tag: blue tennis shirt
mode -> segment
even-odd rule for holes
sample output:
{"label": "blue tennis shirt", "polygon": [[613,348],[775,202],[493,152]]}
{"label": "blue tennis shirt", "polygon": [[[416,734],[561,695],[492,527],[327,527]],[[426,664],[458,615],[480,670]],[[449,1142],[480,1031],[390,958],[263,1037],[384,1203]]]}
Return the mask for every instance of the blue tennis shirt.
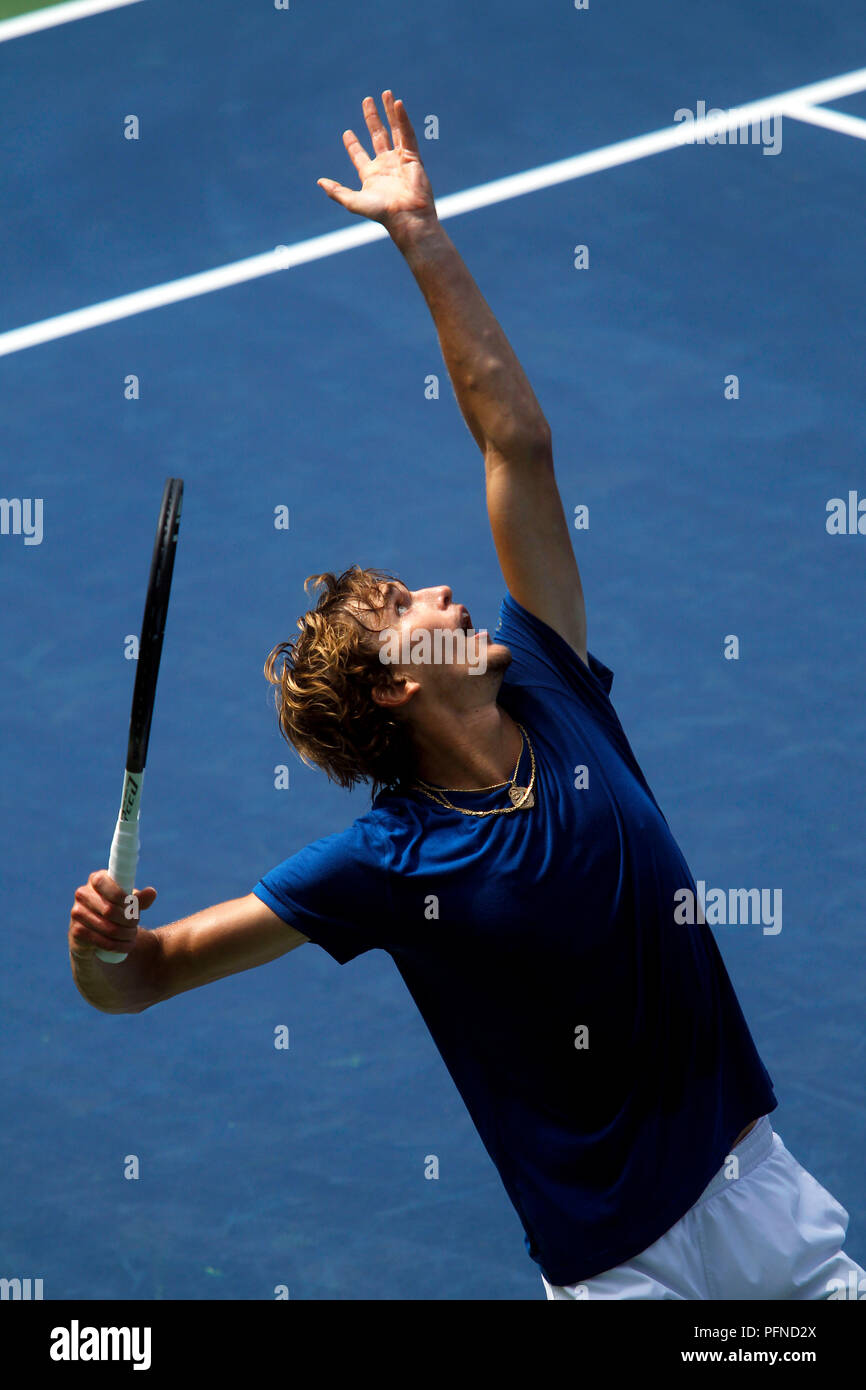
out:
{"label": "blue tennis shirt", "polygon": [[[691,1207],[724,1162],[740,1130],[778,1105],[709,926],[675,923],[675,893],[697,886],[638,765],[609,697],[613,672],[589,653],[587,666],[564,639],[506,593],[495,635],[513,654],[498,695],[499,704],[526,728],[536,762],[535,806],[477,819],[443,807],[419,792],[383,793],[348,829],[315,841],[266,874],[254,890],[263,902],[343,964],[373,947],[390,953],[464,1102],[522,1223],[527,1251],[551,1284],[574,1284],[624,1262],[657,1240]],[[447,795],[454,803],[480,810],[509,803],[500,792]],[[530,748],[523,747],[517,784],[530,782]]]}

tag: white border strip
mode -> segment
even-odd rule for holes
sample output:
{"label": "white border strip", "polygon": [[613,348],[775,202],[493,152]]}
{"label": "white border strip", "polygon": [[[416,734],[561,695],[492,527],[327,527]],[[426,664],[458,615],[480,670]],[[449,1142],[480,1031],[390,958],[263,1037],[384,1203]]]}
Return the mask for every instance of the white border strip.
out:
{"label": "white border strip", "polygon": [[866,120],[818,106],[793,104],[786,114],[800,120],[860,139],[866,139]]}
{"label": "white border strip", "polygon": [[68,2],[47,7],[43,9],[0,21],[0,43],[9,40],[52,27],[139,2],[142,0],[68,0]]}
{"label": "white border strip", "polygon": [[[834,100],[866,89],[866,67],[852,72],[754,102],[729,111],[669,127],[443,197],[435,202],[439,219],[454,216],[694,142],[698,136],[722,132],[774,116],[789,115],[800,119],[820,101]],[[386,237],[388,233],[380,223],[365,222],[207,271],[152,287],[0,334],[0,357],[55,339],[328,256]]]}
{"label": "white border strip", "polygon": [[365,225],[327,234],[211,270],[172,281],[0,334],[0,356],[5,355],[94,327],[270,274],[290,266],[321,258],[388,235],[383,226],[368,221]]}

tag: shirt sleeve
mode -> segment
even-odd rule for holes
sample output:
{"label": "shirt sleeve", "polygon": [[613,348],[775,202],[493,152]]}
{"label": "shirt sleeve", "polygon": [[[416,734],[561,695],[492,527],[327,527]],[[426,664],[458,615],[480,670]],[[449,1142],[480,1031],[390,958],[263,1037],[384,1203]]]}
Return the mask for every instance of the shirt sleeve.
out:
{"label": "shirt sleeve", "polygon": [[360,818],[346,830],[314,841],[263,876],[252,891],[275,913],[329,953],[340,965],[381,944],[389,899],[384,832]]}
{"label": "shirt sleeve", "polygon": [[552,691],[560,698],[576,701],[595,726],[618,749],[661,814],[659,807],[636,758],[609,695],[613,680],[613,671],[588,651],[586,664],[561,635],[518,603],[510,593],[506,593],[501,604],[496,639],[508,646],[512,654],[512,661],[505,673],[503,686]]}
{"label": "shirt sleeve", "polygon": [[589,652],[587,664],[563,637],[547,624],[524,608],[509,592],[501,602],[495,639],[508,646],[512,654],[512,661],[505,674],[505,681],[510,684],[548,688],[577,698],[606,722],[618,721],[609,698],[614,672]]}

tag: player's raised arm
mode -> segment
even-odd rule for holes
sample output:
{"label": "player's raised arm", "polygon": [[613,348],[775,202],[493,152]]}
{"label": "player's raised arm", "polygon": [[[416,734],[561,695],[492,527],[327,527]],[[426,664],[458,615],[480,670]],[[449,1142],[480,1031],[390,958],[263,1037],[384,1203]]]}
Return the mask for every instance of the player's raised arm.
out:
{"label": "player's raised arm", "polygon": [[422,165],[417,140],[403,104],[388,90],[381,95],[391,131],[385,130],[372,97],[362,104],[374,154],[372,160],[352,130],[344,132],[344,144],[363,185],[357,193],[329,179],[318,180],[329,196],[349,210],[383,223],[406,259],[433,316],[446,366],[463,416],[485,459],[488,512],[493,536],[506,585],[517,601],[553,628],[586,660],[586,619],[581,581],[554,472],[550,428],[529,382],[494,315],[437,217],[432,189]]}

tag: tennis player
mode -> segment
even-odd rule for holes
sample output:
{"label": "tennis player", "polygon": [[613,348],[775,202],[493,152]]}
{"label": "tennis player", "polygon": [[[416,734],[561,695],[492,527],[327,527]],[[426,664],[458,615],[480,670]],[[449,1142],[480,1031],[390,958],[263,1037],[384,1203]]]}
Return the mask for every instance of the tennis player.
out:
{"label": "tennis player", "polygon": [[[554,473],[550,429],[515,355],[436,214],[433,194],[404,104],[382,95],[389,133],[371,97],[362,104],[374,156],[350,130],[342,138],[362,185],[359,192],[322,178],[322,189],[344,208],[382,223],[407,261],[431,311],[456,398],[485,462],[487,507],[506,589],[495,634],[476,629],[447,584],[414,590],[384,571],[359,568],[316,576],[317,602],[267,660],[283,733],[300,755],[344,787],[372,783],[373,806],[343,831],[316,841],[264,875],[250,894],[149,932],[124,919],[122,892],[103,870],[76,891],[68,935],[74,976],[83,997],[104,1012],[133,1012],[314,942],[342,964],[375,947],[392,955],[500,1175],[550,1299],[812,1300],[866,1295],[866,1273],[842,1252],[849,1214],[790,1154],[768,1119],[778,1103],[709,927],[679,925],[675,906],[695,882],[634,756],[610,699],[612,671],[588,651],[582,586]],[[93,955],[97,946],[130,952],[122,965],[105,965]],[[156,895],[149,887],[138,898],[146,910]]]}

